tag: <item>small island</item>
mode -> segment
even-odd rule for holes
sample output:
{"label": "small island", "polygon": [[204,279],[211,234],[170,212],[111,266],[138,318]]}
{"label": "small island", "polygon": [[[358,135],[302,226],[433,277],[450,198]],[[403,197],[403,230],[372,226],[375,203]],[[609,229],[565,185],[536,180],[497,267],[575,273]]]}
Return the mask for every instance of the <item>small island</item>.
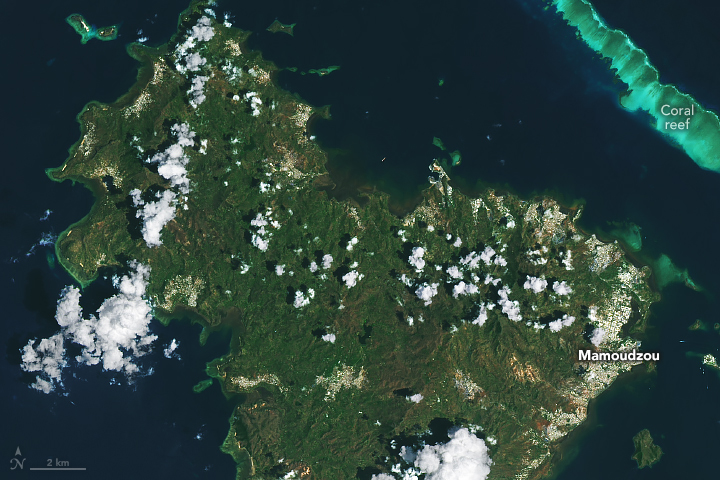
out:
{"label": "small island", "polygon": [[66,22],[81,36],[81,43],[85,44],[90,40],[94,38],[103,41],[115,40],[118,35],[118,26],[114,25],[98,28],[93,25],[89,24],[83,16],[79,14],[72,14],[66,18]]}
{"label": "small island", "polygon": [[266,30],[272,33],[285,33],[291,36],[294,36],[294,32],[293,30],[296,24],[297,23],[288,24],[284,24],[280,22],[276,19]]}
{"label": "small island", "polygon": [[636,461],[639,469],[652,466],[659,462],[663,454],[662,450],[659,446],[655,445],[648,429],[644,429],[634,436],[633,440],[635,447],[635,452],[631,458]]}

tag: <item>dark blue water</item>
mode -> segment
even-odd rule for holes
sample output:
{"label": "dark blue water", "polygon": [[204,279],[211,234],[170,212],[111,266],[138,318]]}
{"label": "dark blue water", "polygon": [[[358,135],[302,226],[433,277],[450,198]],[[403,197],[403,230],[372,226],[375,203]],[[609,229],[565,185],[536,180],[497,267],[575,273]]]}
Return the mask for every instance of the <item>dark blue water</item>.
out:
{"label": "dark blue water", "polygon": [[717,112],[720,108],[720,91],[717,87],[718,83],[718,69],[712,67],[708,68],[708,62],[712,63],[717,54],[717,46],[720,41],[720,32],[717,27],[717,20],[720,16],[720,3],[704,0],[690,0],[679,2],[666,1],[640,0],[629,2],[621,0],[597,0],[594,4],[606,22],[614,28],[624,30],[639,47],[644,49],[660,73],[662,82],[678,85],[681,90],[697,97],[701,103]]}
{"label": "dark blue water", "polygon": [[[323,78],[282,72],[277,83],[318,105],[331,104],[332,120],[313,125],[320,144],[332,151],[328,165],[338,184],[338,196],[350,195],[360,186],[377,186],[391,193],[396,209],[410,207],[426,184],[427,166],[441,152],[431,145],[433,135],[442,138],[449,150],[460,149],[464,161],[449,174],[468,193],[487,185],[504,186],[523,195],[549,191],[567,201],[585,200],[584,226],[592,230],[605,228],[610,220],[630,220],[643,227],[645,256],[656,257],[665,252],[706,289],[704,295],[675,285],[664,292],[663,302],[655,306],[645,346],[664,354],[656,376],[627,376],[591,404],[591,421],[567,442],[565,457],[570,459],[561,478],[712,478],[715,470],[710,453],[720,448],[720,379],[685,352],[719,353],[720,335],[686,330],[698,318],[719,322],[717,300],[720,229],[714,220],[720,212],[720,176],[701,169],[647,126],[648,119],[619,109],[616,96],[622,91],[603,61],[576,39],[573,31],[537,2],[493,0],[478,2],[452,1],[441,4],[410,2],[222,2],[217,12],[231,11],[236,25],[256,32],[249,42],[281,67],[317,68],[338,64],[343,68]],[[2,411],[14,414],[1,428],[2,450],[10,459],[18,442],[28,458],[62,457],[97,470],[113,466],[103,477],[232,478],[232,461],[216,450],[226,431],[229,408],[215,387],[197,396],[189,388],[201,378],[202,363],[224,352],[227,344],[219,337],[206,349],[196,347],[196,330],[182,325],[154,328],[164,342],[180,337],[182,362],[155,355],[143,360],[157,372],[131,386],[109,384],[112,377],[91,368],[76,369],[78,378],[66,381],[68,397],[39,395],[25,387],[17,364],[17,348],[31,337],[52,334],[54,303],[68,276],[47,266],[42,248],[31,258],[23,255],[44,231],[60,231],[88,211],[92,196],[82,188],[47,182],[42,169],[60,164],[79,133],[74,117],[89,99],[109,101],[126,91],[135,78],[135,63],[124,54],[124,46],[140,27],[155,43],[169,38],[184,2],[46,2],[40,2],[33,36],[21,22],[10,22],[2,35],[13,74],[2,77],[6,98],[5,174],[0,181],[0,259],[20,258],[18,263],[2,263],[6,320],[0,338],[8,350],[2,365]],[[717,102],[717,69],[705,61],[702,76],[684,68],[671,51],[665,64],[653,56],[665,50],[657,35],[645,35],[644,16],[624,15],[616,26],[638,35],[654,61],[669,79],[684,79],[702,103]],[[124,21],[118,41],[83,44],[62,19],[76,10],[99,26]],[[633,434],[647,427],[667,454],[652,472],[638,471],[631,459]],[[264,31],[276,17],[284,23],[297,23],[294,37]],[[10,18],[25,17],[24,6],[8,5]],[[658,11],[668,11],[676,2],[652,2]],[[54,211],[47,222],[37,221],[47,207]],[[720,43],[707,32],[708,50]],[[696,40],[679,49],[692,53]]]}

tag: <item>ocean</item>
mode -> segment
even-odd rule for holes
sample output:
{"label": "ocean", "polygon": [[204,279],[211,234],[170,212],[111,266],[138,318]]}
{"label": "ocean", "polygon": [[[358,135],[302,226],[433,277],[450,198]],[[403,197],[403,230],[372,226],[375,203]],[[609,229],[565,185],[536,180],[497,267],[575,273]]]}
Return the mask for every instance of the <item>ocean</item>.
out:
{"label": "ocean", "polygon": [[[649,117],[623,110],[616,100],[622,90],[603,60],[575,38],[575,32],[541,2],[494,0],[478,2],[362,2],[314,1],[219,2],[218,13],[228,11],[235,26],[255,32],[248,43],[280,67],[319,68],[337,64],[342,68],[324,77],[281,71],[275,80],[315,105],[331,105],[332,120],[315,122],[312,133],[330,153],[328,167],[338,185],[335,193],[340,199],[373,187],[390,193],[393,208],[399,213],[410,210],[427,184],[428,164],[443,153],[432,144],[433,137],[441,138],[449,151],[460,150],[463,162],[448,172],[458,188],[469,193],[491,186],[527,197],[548,193],[567,203],[584,202],[582,225],[588,232],[609,232],[611,221],[631,221],[642,227],[643,249],[635,258],[644,262],[666,254],[704,289],[699,293],[677,283],[662,290],[663,300],[654,306],[643,348],[663,354],[655,375],[626,374],[589,405],[589,420],[564,442],[561,479],[654,478],[711,478],[716,469],[712,455],[720,445],[720,377],[688,352],[720,354],[720,334],[687,329],[697,319],[717,323],[720,259],[712,246],[719,243],[720,175],[702,170],[648,125]],[[29,339],[54,333],[54,306],[61,288],[72,281],[59,267],[51,268],[45,256],[51,248],[41,246],[25,255],[44,233],[58,233],[89,211],[93,196],[84,187],[49,182],[43,169],[59,165],[80,133],[74,117],[88,100],[112,101],[133,85],[136,64],[123,50],[141,28],[150,45],[162,43],[174,32],[178,13],[187,6],[185,1],[43,2],[28,16],[24,5],[5,5],[10,22],[2,32],[10,73],[1,79],[6,95],[4,174],[0,183],[0,245],[5,321],[0,337],[6,348],[2,368],[2,410],[8,416],[0,429],[1,452],[12,458],[18,446],[34,467],[52,457],[99,472],[105,478],[232,478],[234,467],[230,457],[218,452],[233,404],[225,400],[216,385],[198,395],[190,387],[203,378],[203,363],[226,352],[227,338],[215,333],[206,347],[197,345],[198,327],[179,322],[152,327],[160,346],[179,338],[181,359],[164,359],[161,347],[141,361],[155,372],[127,386],[123,378],[88,367],[74,368],[62,394],[41,395],[27,388],[27,376],[20,371],[18,350]],[[678,84],[711,109],[720,104],[719,71],[709,60],[720,42],[711,20],[717,17],[708,2],[684,2],[682,11],[672,1],[626,2],[605,0],[594,3],[611,26],[625,30],[650,56],[665,81]],[[84,45],[63,19],[76,11],[98,26],[120,23],[120,38],[111,42],[92,41]],[[638,470],[631,459],[633,435],[647,427],[666,454],[653,470]],[[275,19],[296,25],[293,37],[264,31]],[[100,300],[111,288],[102,283],[87,292]],[[688,28],[667,29],[668,21]],[[39,221],[46,209],[53,210],[47,220]]]}

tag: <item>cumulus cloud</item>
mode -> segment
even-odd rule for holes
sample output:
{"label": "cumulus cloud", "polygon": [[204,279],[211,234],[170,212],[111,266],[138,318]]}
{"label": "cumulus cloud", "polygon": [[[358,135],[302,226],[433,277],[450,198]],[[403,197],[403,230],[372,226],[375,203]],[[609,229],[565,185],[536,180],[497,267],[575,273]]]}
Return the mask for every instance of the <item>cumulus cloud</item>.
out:
{"label": "cumulus cloud", "polygon": [[301,308],[309,305],[311,299],[315,297],[315,292],[313,288],[308,288],[307,295],[303,292],[298,289],[295,293],[295,299],[293,304],[295,308]]}
{"label": "cumulus cloud", "polygon": [[346,247],[346,248],[348,251],[352,251],[354,247],[358,242],[358,241],[357,237],[353,237],[348,243]]}
{"label": "cumulus cloud", "polygon": [[256,232],[252,236],[251,243],[256,247],[262,251],[267,251],[269,244],[269,239],[273,234],[265,229],[266,226],[271,226],[276,229],[282,228],[280,224],[272,219],[272,212],[269,208],[265,215],[258,213],[256,217],[250,222],[251,226],[256,228]]}
{"label": "cumulus cloud", "polygon": [[538,278],[528,275],[526,280],[524,284],[524,289],[531,290],[535,293],[539,293],[543,291],[547,287],[548,283],[545,279]]}
{"label": "cumulus cloud", "polygon": [[422,394],[418,393],[408,397],[407,396],[408,400],[409,400],[415,403],[419,403],[424,398]]}
{"label": "cumulus cloud", "polygon": [[594,330],[590,339],[591,343],[596,346],[600,346],[606,338],[607,334],[606,330],[600,327],[594,328]]}
{"label": "cumulus cloud", "polygon": [[175,339],[172,339],[171,343],[166,347],[164,348],[163,353],[166,358],[172,358],[173,354],[180,344],[180,342]]}
{"label": "cumulus cloud", "polygon": [[263,238],[256,234],[252,235],[251,243],[256,247],[262,251],[267,251],[269,245],[269,241],[267,239],[263,239]]}
{"label": "cumulus cloud", "polygon": [[559,282],[555,281],[553,284],[553,290],[559,295],[567,295],[572,292],[572,289],[567,284],[565,281]]}
{"label": "cumulus cloud", "polygon": [[438,293],[438,289],[436,288],[440,285],[437,283],[429,284],[425,283],[416,289],[416,296],[425,302],[425,306],[429,306],[432,302],[432,298]]}
{"label": "cumulus cloud", "polygon": [[56,318],[61,331],[48,339],[41,340],[38,346],[34,347],[34,341],[30,341],[23,351],[23,361],[22,368],[27,371],[37,371],[42,372],[33,387],[46,393],[52,391],[55,382],[60,382],[62,368],[66,367],[64,340],[72,341],[83,348],[76,358],[78,362],[93,365],[101,363],[106,370],[122,371],[127,374],[138,372],[138,367],[134,362],[135,358],[147,353],[152,343],[157,337],[149,333],[149,324],[152,318],[149,304],[143,299],[149,278],[150,267],[134,261],[130,264],[132,270],[128,275],[112,280],[119,293],[105,300],[94,315],[84,318],[79,302],[81,295],[78,288],[70,286],[63,290],[57,303]]}
{"label": "cumulus cloud", "polygon": [[[262,103],[261,99],[258,96],[257,92],[252,91],[245,94],[245,98],[249,101],[250,107],[251,107],[253,116],[257,116],[261,114],[260,106]],[[356,240],[357,243],[357,239]]]}
{"label": "cumulus cloud", "polygon": [[460,237],[456,237],[456,238],[453,244],[454,247],[458,248],[462,245],[462,241]]}
{"label": "cumulus cloud", "polygon": [[493,248],[487,246],[480,256],[481,260],[487,265],[490,265],[492,262],[492,258],[495,254],[496,253]]}
{"label": "cumulus cloud", "polygon": [[453,297],[456,298],[460,295],[466,295],[478,293],[479,290],[477,286],[473,284],[467,284],[463,281],[453,287]]}
{"label": "cumulus cloud", "polygon": [[570,326],[575,321],[575,317],[566,314],[560,319],[558,319],[551,322],[548,325],[551,331],[556,332],[560,331],[564,327]]}
{"label": "cumulus cloud", "polygon": [[428,445],[418,452],[414,464],[421,472],[426,474],[425,480],[458,480],[462,479],[483,480],[489,475],[492,462],[485,442],[471,433],[467,428],[462,428],[450,433],[450,440],[447,444]]}
{"label": "cumulus cloud", "polygon": [[187,70],[192,71],[198,71],[201,67],[207,63],[207,60],[196,53],[191,53],[185,57],[186,66]]}
{"label": "cumulus cloud", "polygon": [[386,473],[381,473],[379,474],[374,474],[371,478],[371,480],[395,480],[395,477]]}
{"label": "cumulus cloud", "polygon": [[65,357],[64,338],[61,332],[46,339],[41,339],[37,347],[34,346],[36,340],[30,340],[23,350],[21,367],[24,371],[31,372],[41,372],[41,374],[36,376],[36,382],[30,386],[45,393],[49,393],[54,390],[56,383],[61,383],[62,370],[67,364]]}
{"label": "cumulus cloud", "polygon": [[[190,183],[187,175],[187,171],[186,167],[189,161],[183,150],[183,147],[189,147],[194,145],[195,132],[189,130],[189,125],[184,124],[176,124],[171,127],[171,132],[177,139],[177,143],[170,146],[163,152],[158,152],[146,161],[149,163],[158,163],[158,173],[164,178],[170,181],[171,187],[177,187],[181,193],[186,194],[190,191]],[[136,196],[133,194],[133,200],[136,201]],[[132,195],[137,189],[131,192]]]}
{"label": "cumulus cloud", "polygon": [[334,344],[336,340],[336,335],[331,333],[327,334],[326,334],[321,337],[323,341],[329,342]]}
{"label": "cumulus cloud", "polygon": [[478,267],[482,257],[477,255],[477,253],[473,251],[465,257],[460,260],[460,263],[465,266],[472,270]]}
{"label": "cumulus cloud", "polygon": [[[143,298],[149,277],[150,267],[134,261],[131,265],[133,269],[128,276],[115,279],[115,285],[118,290],[117,294],[105,300],[97,311],[97,316],[91,315],[89,319],[81,319],[66,327],[67,336],[84,347],[82,353],[75,360],[91,365],[101,362],[106,370],[123,371],[128,374],[135,373],[138,369],[137,365],[133,362],[134,358],[146,354],[151,343],[158,337],[149,333],[149,324],[152,318],[149,305]],[[64,296],[59,302],[69,301]],[[77,308],[74,303],[70,308]]]}
{"label": "cumulus cloud", "polygon": [[450,277],[454,279],[458,279],[462,278],[462,274],[457,266],[450,266],[447,270],[446,272],[450,275]]}
{"label": "cumulus cloud", "polygon": [[[176,194],[170,190],[166,190],[161,193],[157,193],[158,201],[145,204],[135,203],[135,206],[142,206],[136,211],[136,216],[143,219],[142,235],[148,247],[162,246],[161,231],[164,226],[175,217],[175,202]],[[135,202],[135,197],[132,198]]]}
{"label": "cumulus cloud", "polygon": [[209,78],[208,76],[204,76],[198,75],[192,79],[191,87],[188,91],[188,93],[191,97],[189,103],[195,108],[202,104],[206,98],[204,92],[204,88],[205,84]]}
{"label": "cumulus cloud", "polygon": [[425,252],[424,248],[420,247],[414,247],[411,254],[408,258],[408,262],[413,266],[419,271],[423,270],[425,265],[425,261],[423,258]]}
{"label": "cumulus cloud", "polygon": [[484,325],[488,318],[488,310],[486,306],[482,305],[479,312],[477,317],[471,323],[480,326]]}
{"label": "cumulus cloud", "polygon": [[520,313],[519,302],[517,301],[510,301],[508,295],[512,292],[507,286],[503,286],[498,292],[500,299],[498,303],[502,309],[502,312],[507,315],[509,319],[515,321],[519,321],[523,319]]}
{"label": "cumulus cloud", "polygon": [[331,268],[332,263],[333,261],[333,257],[329,254],[325,254],[322,259],[322,268],[327,270],[327,269]]}
{"label": "cumulus cloud", "polygon": [[192,27],[191,37],[199,41],[209,41],[214,35],[214,31],[211,25],[211,21],[209,17],[203,15],[198,21],[196,25]]}
{"label": "cumulus cloud", "polygon": [[342,277],[342,279],[347,287],[350,288],[354,287],[357,283],[357,281],[361,280],[364,276],[363,274],[359,274],[356,270],[353,270],[348,273]]}

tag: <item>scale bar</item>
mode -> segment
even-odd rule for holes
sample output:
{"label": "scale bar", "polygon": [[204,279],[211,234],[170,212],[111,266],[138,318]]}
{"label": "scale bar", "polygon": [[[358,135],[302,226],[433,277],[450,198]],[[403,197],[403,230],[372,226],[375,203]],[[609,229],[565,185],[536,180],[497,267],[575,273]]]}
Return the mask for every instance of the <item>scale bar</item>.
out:
{"label": "scale bar", "polygon": [[29,470],[34,471],[84,471],[88,469],[84,467],[34,467],[29,469]]}

